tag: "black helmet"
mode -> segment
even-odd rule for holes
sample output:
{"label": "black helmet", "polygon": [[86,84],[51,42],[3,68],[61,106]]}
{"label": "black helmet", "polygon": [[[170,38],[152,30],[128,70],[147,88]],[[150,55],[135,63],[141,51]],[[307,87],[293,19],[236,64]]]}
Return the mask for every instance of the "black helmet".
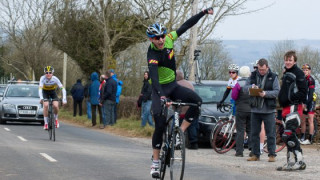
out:
{"label": "black helmet", "polygon": [[48,72],[52,72],[53,73],[54,72],[54,68],[51,66],[47,66],[45,67],[44,68],[44,73]]}

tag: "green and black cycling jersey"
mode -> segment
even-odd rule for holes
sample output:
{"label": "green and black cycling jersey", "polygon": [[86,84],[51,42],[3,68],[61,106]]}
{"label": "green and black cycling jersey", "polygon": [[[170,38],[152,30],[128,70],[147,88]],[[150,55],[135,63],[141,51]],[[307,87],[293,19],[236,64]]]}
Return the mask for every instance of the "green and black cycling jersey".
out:
{"label": "green and black cycling jersey", "polygon": [[173,47],[174,45],[174,41],[190,28],[198,22],[205,14],[204,12],[200,12],[189,19],[177,30],[169,33],[165,36],[164,44],[164,48],[160,50],[156,48],[156,47],[152,42],[148,49],[147,58],[150,76],[153,88],[155,89],[159,96],[165,96],[165,95],[161,87],[162,84],[167,84],[176,80],[176,74],[175,76],[176,68],[176,64]]}

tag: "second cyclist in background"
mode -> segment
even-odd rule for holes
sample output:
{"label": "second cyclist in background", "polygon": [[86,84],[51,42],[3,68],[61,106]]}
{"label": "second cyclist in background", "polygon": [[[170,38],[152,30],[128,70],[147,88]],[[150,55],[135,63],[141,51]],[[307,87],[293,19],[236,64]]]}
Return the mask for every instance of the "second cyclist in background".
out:
{"label": "second cyclist in background", "polygon": [[[239,66],[235,64],[232,64],[228,66],[229,74],[230,77],[228,83],[226,90],[223,97],[219,103],[217,104],[217,108],[220,108],[222,103],[223,103],[228,96],[233,87],[237,84],[237,81],[242,77],[238,76]],[[235,116],[235,101],[232,99],[230,100],[233,108],[232,110],[233,112],[233,116]]]}
{"label": "second cyclist in background", "polygon": [[45,66],[44,71],[45,75],[41,76],[39,84],[39,89],[40,103],[43,103],[44,124],[44,129],[47,130],[48,128],[48,108],[49,104],[48,100],[50,97],[53,101],[53,106],[56,128],[59,128],[58,114],[59,110],[59,100],[57,95],[56,90],[59,87],[62,91],[63,97],[62,101],[64,106],[67,102],[66,95],[66,91],[63,86],[59,79],[55,76],[53,76],[54,70],[55,69],[51,66]]}
{"label": "second cyclist in background", "polygon": [[[301,121],[301,135],[302,133],[300,140],[301,144],[305,145],[312,144],[313,139],[314,135],[314,123],[315,105],[316,95],[314,95],[315,91],[315,81],[313,77],[311,75],[311,68],[309,64],[304,64],[302,67],[303,72],[304,72],[307,83],[307,90],[306,103],[305,101],[304,106],[303,115]],[[308,117],[309,131],[309,137],[306,136],[306,116]]]}

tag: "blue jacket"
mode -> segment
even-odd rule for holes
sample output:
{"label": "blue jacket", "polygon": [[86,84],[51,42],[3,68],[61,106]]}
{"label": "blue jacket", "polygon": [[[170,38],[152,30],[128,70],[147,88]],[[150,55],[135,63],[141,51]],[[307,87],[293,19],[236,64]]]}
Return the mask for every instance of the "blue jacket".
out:
{"label": "blue jacket", "polygon": [[90,103],[93,105],[98,105],[99,103],[100,94],[99,89],[100,84],[99,79],[98,73],[97,72],[93,72],[91,75],[91,80],[92,82],[89,88]]}
{"label": "blue jacket", "polygon": [[71,92],[72,96],[75,101],[82,101],[84,98],[84,88],[82,84],[81,85],[81,81],[79,82],[78,82],[75,84],[73,86],[71,90]]}
{"label": "blue jacket", "polygon": [[120,94],[121,96],[123,82],[122,81],[117,79],[117,75],[115,74],[111,77],[117,82],[117,86],[116,99],[116,103],[118,104],[120,100]]}

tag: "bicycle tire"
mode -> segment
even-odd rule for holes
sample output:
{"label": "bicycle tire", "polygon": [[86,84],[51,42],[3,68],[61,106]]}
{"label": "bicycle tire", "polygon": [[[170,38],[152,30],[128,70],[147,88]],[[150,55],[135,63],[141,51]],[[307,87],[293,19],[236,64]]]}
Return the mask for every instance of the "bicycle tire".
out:
{"label": "bicycle tire", "polygon": [[166,169],[168,162],[166,161],[169,161],[169,152],[168,154],[169,147],[167,145],[168,140],[167,136],[168,132],[168,125],[166,129],[166,130],[163,134],[163,140],[164,144],[161,150],[160,155],[160,180],[164,180],[165,175],[166,171]]}
{"label": "bicycle tire", "polygon": [[[184,173],[185,159],[185,139],[184,134],[181,129],[180,127],[174,130],[172,136],[171,152],[170,155],[170,176],[171,180],[176,180],[178,179],[183,180]],[[180,146],[176,147],[176,143],[177,135],[180,142]]]}
{"label": "bicycle tire", "polygon": [[230,130],[228,129],[232,127],[231,126],[227,129],[224,128],[226,128],[228,124],[232,124],[234,122],[230,121],[226,121],[220,125],[219,126],[214,135],[213,142],[212,141],[213,148],[217,153],[222,154],[227,152],[234,147],[234,146],[236,142],[234,137],[233,137],[235,133],[234,134],[234,130],[231,130],[231,134],[229,133],[224,133],[225,131],[229,132]]}
{"label": "bicycle tire", "polygon": [[214,135],[220,124],[221,124],[225,121],[222,120],[219,120],[212,129],[210,133],[210,144],[213,149],[213,141],[214,143],[213,139]]}
{"label": "bicycle tire", "polygon": [[52,140],[52,107],[53,106],[49,105],[49,109],[48,113],[49,111],[48,116],[48,127],[49,139]]}
{"label": "bicycle tire", "polygon": [[[275,151],[276,153],[281,151],[282,150],[286,147],[286,145],[282,140],[282,136],[284,129],[283,130],[283,125],[282,125],[278,123],[276,123],[276,147]],[[264,152],[268,153],[269,152],[267,146],[267,141],[265,138],[264,149],[263,148]]]}
{"label": "bicycle tire", "polygon": [[[56,137],[55,137],[55,130],[56,130],[56,126],[55,126],[55,119],[54,118],[52,118],[52,136],[53,136],[53,141],[55,141],[56,140]],[[52,114],[53,115],[53,114]],[[54,116],[53,117],[54,117]]]}

